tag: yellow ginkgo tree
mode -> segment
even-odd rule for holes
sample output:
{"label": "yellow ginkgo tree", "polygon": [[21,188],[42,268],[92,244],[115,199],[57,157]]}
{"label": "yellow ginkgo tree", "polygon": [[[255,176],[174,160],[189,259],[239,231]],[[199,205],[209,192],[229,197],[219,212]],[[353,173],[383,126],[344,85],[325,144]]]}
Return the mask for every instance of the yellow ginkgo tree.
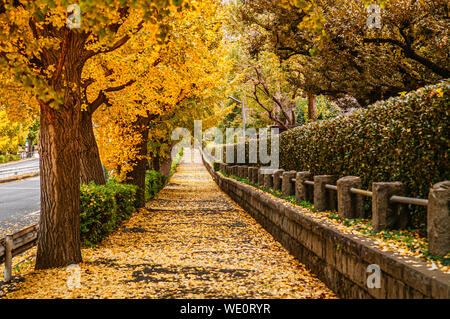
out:
{"label": "yellow ginkgo tree", "polygon": [[[85,68],[92,60],[97,60],[93,76],[110,71],[103,69],[101,57],[121,49],[126,44],[142,37],[146,39],[145,34],[156,34],[156,42],[163,40],[167,32],[163,20],[172,11],[181,10],[189,5],[189,1],[173,1],[165,0],[155,1],[145,0],[128,2],[119,0],[101,1],[80,0],[75,7],[65,0],[22,0],[18,1],[0,0],[0,74],[10,84],[0,87],[0,102],[8,108],[14,108],[19,112],[23,112],[31,105],[39,107],[40,116],[40,142],[41,198],[40,231],[36,263],[37,269],[61,266],[81,262],[79,205],[80,197],[80,158],[81,142],[85,136],[80,127],[83,109],[90,106],[96,99],[86,104],[86,91],[93,82],[88,78],[83,77]],[[103,92],[114,91],[119,84],[114,83],[110,86],[102,88]],[[122,70],[111,70],[117,74]]]}
{"label": "yellow ginkgo tree", "polygon": [[[166,17],[168,29],[165,41],[149,47],[144,37],[155,37],[149,33],[141,36],[140,40],[125,46],[114,54],[109,54],[103,62],[105,69],[112,69],[111,65],[118,64],[122,75],[121,83],[126,83],[118,90],[109,92],[104,96],[107,100],[94,115],[95,127],[104,164],[110,170],[114,170],[116,176],[125,181],[139,186],[140,206],[144,203],[144,193],[145,171],[149,151],[167,156],[174,142],[170,140],[171,132],[176,126],[191,127],[194,119],[200,119],[212,111],[218,98],[224,98],[226,89],[225,76],[228,70],[227,48],[223,40],[223,21],[224,9],[220,4],[213,1],[197,1],[195,8],[186,9],[181,12],[173,12]],[[149,150],[148,145],[157,148]],[[136,80],[136,74],[140,75]]]}

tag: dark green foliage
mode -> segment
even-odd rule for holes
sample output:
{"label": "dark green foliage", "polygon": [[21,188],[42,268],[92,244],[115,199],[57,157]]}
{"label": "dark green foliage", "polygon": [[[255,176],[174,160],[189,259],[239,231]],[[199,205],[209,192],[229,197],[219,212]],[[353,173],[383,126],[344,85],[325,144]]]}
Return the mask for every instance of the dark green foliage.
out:
{"label": "dark green foliage", "polygon": [[[434,183],[450,179],[448,152],[450,144],[449,115],[449,96],[450,82],[446,81],[405,95],[376,103],[365,109],[361,109],[348,116],[342,116],[327,120],[318,121],[283,133],[280,139],[280,165],[283,169],[300,171],[309,170],[313,175],[330,174],[340,177],[350,175],[361,176],[364,188],[370,188],[373,181],[403,181],[407,186],[409,196],[427,198],[429,189]],[[422,209],[413,213],[413,226],[424,227],[426,219],[426,211]]]}
{"label": "dark green foliage", "polygon": [[167,180],[167,177],[157,171],[152,170],[148,170],[146,173],[145,184],[145,197],[146,201],[147,201],[154,197],[164,186]]}
{"label": "dark green foliage", "polygon": [[219,166],[220,162],[216,161],[214,161],[213,164],[213,170],[215,171],[219,171]]}
{"label": "dark green foliage", "polygon": [[135,204],[137,187],[134,185],[122,184],[118,184],[111,180],[105,185],[97,185],[93,183],[86,185],[81,185],[80,204],[81,240],[84,245],[89,245],[98,243],[113,231],[118,228],[122,221],[130,217],[135,208]]}
{"label": "dark green foliage", "polygon": [[176,169],[181,161],[183,156],[183,148],[181,148],[177,155],[176,155],[172,161],[171,166],[170,172],[170,176],[171,176],[175,173]]}

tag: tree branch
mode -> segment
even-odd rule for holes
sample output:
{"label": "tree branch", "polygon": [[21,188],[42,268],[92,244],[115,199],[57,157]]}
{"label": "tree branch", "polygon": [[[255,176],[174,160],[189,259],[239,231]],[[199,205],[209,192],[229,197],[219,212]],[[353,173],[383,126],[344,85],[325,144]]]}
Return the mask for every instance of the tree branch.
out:
{"label": "tree branch", "polygon": [[109,101],[109,100],[105,93],[108,92],[116,92],[122,90],[136,82],[136,80],[131,80],[126,83],[118,86],[112,87],[110,87],[104,90],[101,90],[94,101],[88,104],[87,111],[88,112],[92,115],[102,104],[110,102]]}
{"label": "tree branch", "polygon": [[[127,34],[117,41],[110,47],[104,50],[95,51],[91,50],[86,51],[84,58],[85,61],[94,56],[99,54],[108,53],[116,50],[121,47],[128,42],[131,38],[131,36]],[[138,32],[143,28],[144,20],[143,20],[139,22],[139,23],[136,30],[135,30],[133,34],[137,33]]]}

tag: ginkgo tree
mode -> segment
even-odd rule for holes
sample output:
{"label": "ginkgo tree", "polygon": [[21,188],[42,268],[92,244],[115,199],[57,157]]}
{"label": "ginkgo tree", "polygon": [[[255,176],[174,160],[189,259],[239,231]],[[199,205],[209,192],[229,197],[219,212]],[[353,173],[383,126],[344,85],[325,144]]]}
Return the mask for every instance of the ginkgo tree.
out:
{"label": "ginkgo tree", "polygon": [[[173,12],[166,17],[169,28],[165,40],[151,48],[143,41],[141,48],[139,42],[132,47],[125,46],[115,54],[122,54],[121,59],[110,54],[105,62],[105,67],[117,61],[132,61],[133,65],[125,68],[122,73],[122,83],[131,83],[122,89],[107,93],[108,103],[103,104],[94,116],[103,161],[108,169],[113,171],[119,179],[139,186],[138,196],[140,205],[144,204],[144,191],[145,173],[149,151],[166,157],[174,143],[170,139],[171,131],[178,126],[187,127],[192,126],[193,120],[199,119],[215,107],[215,97],[224,98],[226,89],[224,81],[228,63],[226,58],[227,48],[223,41],[222,23],[225,10],[220,4],[213,1],[196,1],[195,9]],[[140,74],[139,79],[135,81],[130,77]],[[148,150],[149,145],[156,147]]]}
{"label": "ginkgo tree", "polygon": [[[162,20],[171,11],[182,10],[181,1],[135,1],[131,2],[119,1],[78,1],[78,7],[73,7],[68,11],[69,2],[62,0],[0,0],[0,73],[11,85],[0,88],[0,94],[3,104],[20,112],[29,105],[39,106],[40,118],[40,145],[41,199],[40,232],[36,262],[37,269],[68,265],[81,262],[79,205],[80,197],[80,142],[84,137],[80,125],[82,110],[86,106],[84,93],[90,81],[83,81],[83,71],[89,61],[111,52],[115,51],[145,32],[156,33],[161,40],[165,37],[165,27]],[[78,13],[82,14],[80,27],[69,28],[67,22],[69,15],[76,20]],[[104,91],[116,89],[106,87]]]}

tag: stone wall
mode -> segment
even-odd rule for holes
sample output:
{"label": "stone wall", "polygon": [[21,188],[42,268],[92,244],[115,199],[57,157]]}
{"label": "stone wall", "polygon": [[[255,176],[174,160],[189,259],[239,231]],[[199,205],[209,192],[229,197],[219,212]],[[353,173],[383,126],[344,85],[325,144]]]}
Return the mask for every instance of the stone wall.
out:
{"label": "stone wall", "polygon": [[[301,207],[293,206],[288,202],[277,198],[251,186],[226,177],[219,173],[214,171],[209,163],[205,162],[206,167],[220,188],[249,213],[289,251],[303,263],[336,293],[343,298],[450,298],[450,275],[445,274],[438,270],[430,270],[429,265],[417,258],[405,256],[392,252],[381,251],[373,240],[362,236],[346,234],[323,222],[318,221],[301,213]],[[368,272],[368,265],[376,265],[380,271],[379,288],[369,288],[367,284],[368,278],[373,278],[373,271]]]}

